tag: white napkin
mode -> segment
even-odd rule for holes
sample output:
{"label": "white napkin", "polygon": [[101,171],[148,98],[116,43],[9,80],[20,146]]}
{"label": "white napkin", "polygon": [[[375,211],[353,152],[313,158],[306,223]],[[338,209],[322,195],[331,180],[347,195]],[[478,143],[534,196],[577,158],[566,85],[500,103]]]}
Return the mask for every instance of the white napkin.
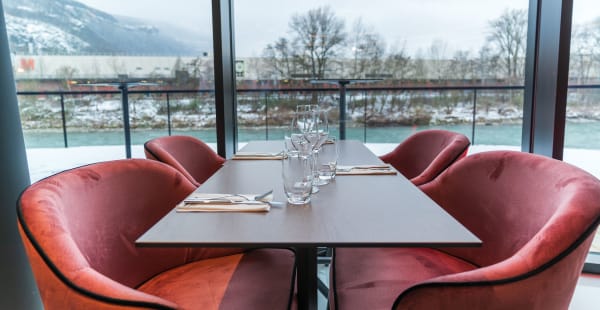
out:
{"label": "white napkin", "polygon": [[243,195],[204,193],[193,193],[175,207],[177,212],[265,212],[270,210],[270,204],[266,202],[254,200],[255,194],[243,194]]}

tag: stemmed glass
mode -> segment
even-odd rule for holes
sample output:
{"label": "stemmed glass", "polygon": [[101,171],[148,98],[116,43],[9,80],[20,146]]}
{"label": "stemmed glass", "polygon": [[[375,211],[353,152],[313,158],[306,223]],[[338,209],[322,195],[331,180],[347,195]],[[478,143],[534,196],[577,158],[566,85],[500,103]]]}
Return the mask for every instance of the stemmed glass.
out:
{"label": "stemmed glass", "polygon": [[300,105],[296,107],[297,125],[307,141],[314,149],[318,142],[318,122],[317,117],[319,109],[318,105]]}
{"label": "stemmed glass", "polygon": [[313,184],[319,186],[324,185],[329,183],[329,181],[319,177],[319,168],[318,166],[320,161],[319,158],[321,151],[322,147],[327,141],[329,137],[329,130],[327,113],[328,111],[324,109],[319,109],[315,111],[315,124],[312,135],[316,141],[313,145],[313,150],[315,161],[315,177],[313,180]]}
{"label": "stemmed glass", "polygon": [[[286,149],[310,154],[313,161],[313,175],[317,174],[315,157],[321,144],[320,123],[319,116],[320,110],[318,105],[298,105],[296,108],[296,112],[291,125],[289,135],[285,136]],[[315,193],[319,191],[316,182],[314,182],[312,192]]]}
{"label": "stemmed glass", "polygon": [[297,111],[294,115],[290,124],[287,131],[284,136],[285,145],[284,146],[286,152],[298,152],[305,155],[312,153],[313,145],[312,146],[307,138],[306,140],[306,133],[308,129],[312,126],[312,122],[310,118],[306,116],[307,111],[301,111],[300,105],[298,108],[297,106]]}

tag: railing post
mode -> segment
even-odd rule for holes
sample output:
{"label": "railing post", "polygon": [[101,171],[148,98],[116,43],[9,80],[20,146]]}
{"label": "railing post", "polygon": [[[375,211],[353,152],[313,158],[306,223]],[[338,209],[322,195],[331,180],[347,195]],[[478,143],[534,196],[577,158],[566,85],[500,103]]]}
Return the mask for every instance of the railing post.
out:
{"label": "railing post", "polygon": [[268,93],[265,92],[265,118],[266,136],[266,140],[269,140],[269,124],[268,103]]}
{"label": "railing post", "polygon": [[130,126],[129,115],[128,92],[128,87],[126,82],[122,82],[119,86],[120,91],[121,89],[122,102],[124,133],[125,138],[125,142],[126,158],[131,158],[131,139]]}
{"label": "railing post", "polygon": [[65,107],[64,104],[64,93],[61,92],[60,97],[61,109],[62,127],[63,131],[64,147],[67,148],[68,148],[67,132],[66,125]]}
{"label": "railing post", "polygon": [[172,132],[171,124],[171,120],[170,103],[170,93],[168,92],[166,92],[167,106],[167,121],[168,131],[168,135],[171,136]]}
{"label": "railing post", "polygon": [[364,113],[365,111],[363,118],[364,116],[363,127],[363,138],[365,144],[367,141],[367,120],[366,107],[367,97],[367,93],[368,92],[364,91],[364,96],[363,96],[365,104]]}
{"label": "railing post", "polygon": [[340,102],[339,111],[339,139],[341,140],[345,140],[346,138],[346,85],[350,82],[341,80],[339,81],[340,93],[340,97],[339,104]]}
{"label": "railing post", "polygon": [[473,90],[473,106],[472,125],[471,144],[474,145],[475,143],[475,128],[476,116],[477,96],[477,90],[475,87]]}

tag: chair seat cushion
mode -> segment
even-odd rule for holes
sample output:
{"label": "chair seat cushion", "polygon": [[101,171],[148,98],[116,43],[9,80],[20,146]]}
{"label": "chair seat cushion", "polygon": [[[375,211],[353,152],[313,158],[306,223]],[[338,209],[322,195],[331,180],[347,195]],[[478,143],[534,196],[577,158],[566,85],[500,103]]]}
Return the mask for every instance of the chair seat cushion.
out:
{"label": "chair seat cushion", "polygon": [[172,269],[159,274],[149,280],[139,287],[139,290],[165,299],[175,303],[182,309],[288,309],[292,299],[295,262],[294,254],[291,250],[283,249],[258,249],[239,254],[193,262]]}
{"label": "chair seat cushion", "polygon": [[407,288],[419,282],[439,276],[466,271],[473,270],[476,266],[465,261],[437,250],[428,248],[336,248],[334,256],[332,275],[333,288],[330,292],[330,302],[334,303],[337,309],[391,309],[396,297]]}

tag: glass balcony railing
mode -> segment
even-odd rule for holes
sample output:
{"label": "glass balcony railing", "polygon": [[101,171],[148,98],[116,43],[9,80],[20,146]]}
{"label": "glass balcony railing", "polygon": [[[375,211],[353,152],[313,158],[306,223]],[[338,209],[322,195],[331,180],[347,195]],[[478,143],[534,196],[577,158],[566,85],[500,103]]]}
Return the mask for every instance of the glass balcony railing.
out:
{"label": "glass balcony railing", "polygon": [[[315,102],[330,109],[331,117],[338,120],[334,126],[345,126],[348,133],[347,138],[370,143],[397,143],[417,129],[428,128],[445,128],[461,132],[470,137],[474,143],[520,145],[520,124],[522,116],[520,104],[523,90],[522,86],[469,86],[445,87],[399,87],[353,88],[347,91],[347,119],[339,123],[339,93],[332,88],[238,89],[238,113],[239,141],[281,139],[283,130],[287,124],[296,105]],[[197,136],[208,142],[216,142],[214,90],[182,90],[130,89],[125,100],[120,90],[60,91],[19,91],[21,117],[28,147],[63,147],[89,145],[118,145],[124,143],[122,132],[130,126],[131,144],[139,144],[154,136],[171,134],[183,131]],[[126,104],[130,119],[125,120],[123,110]]]}
{"label": "glass balcony railing", "polygon": [[[238,90],[238,141],[281,139],[296,104],[317,103],[330,109],[330,117],[337,120],[336,127],[345,126],[348,139],[356,139],[368,143],[397,143],[415,131],[427,128],[443,128],[463,133],[469,137],[473,144],[520,146],[521,136],[523,86],[442,86],[438,87],[379,87],[347,89],[346,97],[346,120],[339,121],[339,92],[334,88],[251,88]],[[214,90],[160,90],[147,88],[128,90],[126,103],[120,90],[60,91],[19,92],[21,116],[27,147],[62,147],[92,145],[123,145],[125,127],[129,125],[130,144],[141,144],[153,137],[183,132],[196,136],[208,142],[216,142]],[[570,87],[566,139],[566,148],[600,149],[600,139],[590,139],[600,128],[600,105],[596,104],[600,85],[588,85]],[[130,117],[125,121],[123,110],[125,103]]]}
{"label": "glass balcony railing", "polygon": [[[21,117],[27,148],[63,148],[79,146],[137,146],[154,137],[176,134],[193,135],[209,143],[216,143],[214,90],[160,90],[147,88],[128,90],[126,100],[120,90],[54,91],[19,92]],[[523,86],[444,86],[440,87],[404,87],[352,88],[346,93],[347,115],[345,122],[347,138],[360,140],[371,145],[386,144],[393,146],[415,131],[428,128],[442,128],[466,134],[476,146],[474,150],[505,148],[519,149],[521,141]],[[238,141],[243,142],[254,140],[282,140],[284,130],[296,105],[316,102],[330,109],[334,120],[339,112],[339,92],[334,88],[247,88],[238,90]],[[600,168],[596,159],[600,153],[600,141],[597,137],[600,127],[599,85],[571,86],[569,90],[564,160],[580,167],[600,178]],[[592,246],[592,252],[600,252],[600,236]],[[128,110],[128,119],[124,118],[123,107]]]}

